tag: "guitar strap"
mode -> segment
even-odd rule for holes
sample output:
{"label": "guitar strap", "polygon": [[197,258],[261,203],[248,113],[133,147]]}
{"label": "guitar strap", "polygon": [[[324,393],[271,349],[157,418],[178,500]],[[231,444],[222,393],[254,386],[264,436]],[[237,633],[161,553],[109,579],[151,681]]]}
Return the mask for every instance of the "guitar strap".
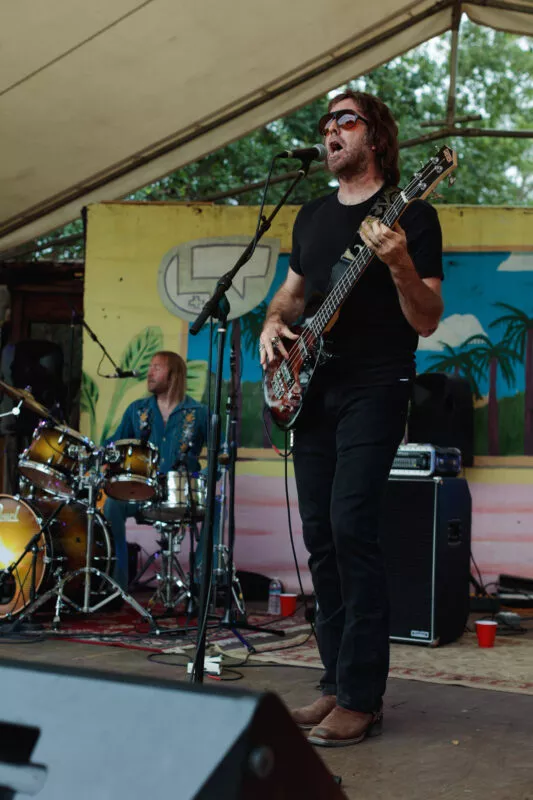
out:
{"label": "guitar strap", "polygon": [[[358,231],[357,231],[351,244],[348,245],[337,263],[333,266],[327,291],[327,295],[338,282],[355,258],[357,250],[363,244]],[[390,186],[384,188],[379,194],[371,208],[366,218],[382,219],[386,211],[390,207],[400,191],[398,187],[394,186]]]}

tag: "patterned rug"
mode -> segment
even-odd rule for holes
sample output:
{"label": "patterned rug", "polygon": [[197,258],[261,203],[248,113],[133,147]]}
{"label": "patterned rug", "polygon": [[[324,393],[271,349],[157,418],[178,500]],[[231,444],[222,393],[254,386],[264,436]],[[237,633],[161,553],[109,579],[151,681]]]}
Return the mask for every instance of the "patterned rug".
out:
{"label": "patterned rug", "polygon": [[[485,649],[479,648],[475,634],[466,632],[457,642],[437,648],[392,643],[389,677],[452,685],[456,685],[533,695],[533,634],[498,637],[494,647]],[[308,625],[302,625],[300,631],[295,628],[291,640],[267,645],[257,644],[257,653],[250,657],[255,661],[316,668],[322,668],[314,637],[308,638]],[[230,648],[227,641],[223,647],[227,655],[236,658],[242,658],[245,651],[241,648]],[[298,639],[306,639],[302,644],[297,644]]]}
{"label": "patterned rug", "polygon": [[[437,683],[458,685],[533,695],[533,630],[523,635],[498,635],[494,648],[484,649],[478,647],[475,634],[467,633],[457,642],[438,648],[392,643],[390,677]],[[52,632],[49,617],[38,615],[37,621],[44,625],[46,637],[108,646],[123,647],[193,657],[196,639],[195,620],[187,621],[185,617],[158,618],[159,633],[150,632],[148,624],[128,606],[119,611],[103,611],[84,617],[77,615],[63,616],[60,632]],[[260,627],[259,631],[220,628],[216,620],[209,620],[206,654],[221,654],[227,667],[248,659],[258,662],[322,669],[319,654],[309,626],[301,616],[277,619],[262,614],[248,615],[248,623]],[[284,630],[284,637],[275,636],[275,630]]]}

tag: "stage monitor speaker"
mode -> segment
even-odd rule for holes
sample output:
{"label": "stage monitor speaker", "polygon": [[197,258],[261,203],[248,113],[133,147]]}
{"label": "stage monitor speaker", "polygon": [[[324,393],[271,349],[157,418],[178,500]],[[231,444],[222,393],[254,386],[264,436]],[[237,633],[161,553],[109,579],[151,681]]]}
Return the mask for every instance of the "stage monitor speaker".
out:
{"label": "stage monitor speaker", "polygon": [[412,443],[427,443],[444,447],[456,447],[461,451],[463,466],[473,466],[474,416],[472,390],[468,381],[462,377],[452,376],[442,373],[424,373],[417,376],[414,382],[407,427],[408,441]]}
{"label": "stage monitor speaker", "polygon": [[144,680],[86,671],[75,672],[4,660],[0,664],[0,788],[0,800],[38,793],[39,800],[141,800],[154,796],[178,800],[249,800],[304,797],[316,800],[342,800],[345,795],[297,727],[286,708],[274,694],[255,694],[166,681]]}
{"label": "stage monitor speaker", "polygon": [[445,644],[456,640],[463,634],[469,611],[469,593],[471,522],[471,498],[466,479],[453,478],[390,478],[383,503],[380,527],[380,539],[387,567],[391,612],[391,640],[431,645]]}

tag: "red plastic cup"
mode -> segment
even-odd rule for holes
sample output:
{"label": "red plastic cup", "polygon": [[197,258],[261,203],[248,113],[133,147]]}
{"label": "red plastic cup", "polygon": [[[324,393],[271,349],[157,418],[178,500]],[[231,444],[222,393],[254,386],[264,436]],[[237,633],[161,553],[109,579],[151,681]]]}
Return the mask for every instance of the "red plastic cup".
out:
{"label": "red plastic cup", "polygon": [[280,608],[282,617],[287,617],[292,615],[295,613],[297,604],[297,594],[283,593],[280,596]]}
{"label": "red plastic cup", "polygon": [[486,620],[476,621],[476,630],[479,647],[485,647],[483,648],[493,647],[498,623],[494,621]]}

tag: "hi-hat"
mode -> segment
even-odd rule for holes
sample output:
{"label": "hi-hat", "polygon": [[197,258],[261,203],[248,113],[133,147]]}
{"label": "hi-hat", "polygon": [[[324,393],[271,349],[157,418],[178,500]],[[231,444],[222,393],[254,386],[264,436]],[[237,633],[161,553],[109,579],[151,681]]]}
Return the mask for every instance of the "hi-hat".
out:
{"label": "hi-hat", "polygon": [[55,422],[54,418],[48,408],[37,401],[29,390],[16,388],[0,380],[0,389],[17,402],[22,402],[27,408],[43,418],[49,419]]}

